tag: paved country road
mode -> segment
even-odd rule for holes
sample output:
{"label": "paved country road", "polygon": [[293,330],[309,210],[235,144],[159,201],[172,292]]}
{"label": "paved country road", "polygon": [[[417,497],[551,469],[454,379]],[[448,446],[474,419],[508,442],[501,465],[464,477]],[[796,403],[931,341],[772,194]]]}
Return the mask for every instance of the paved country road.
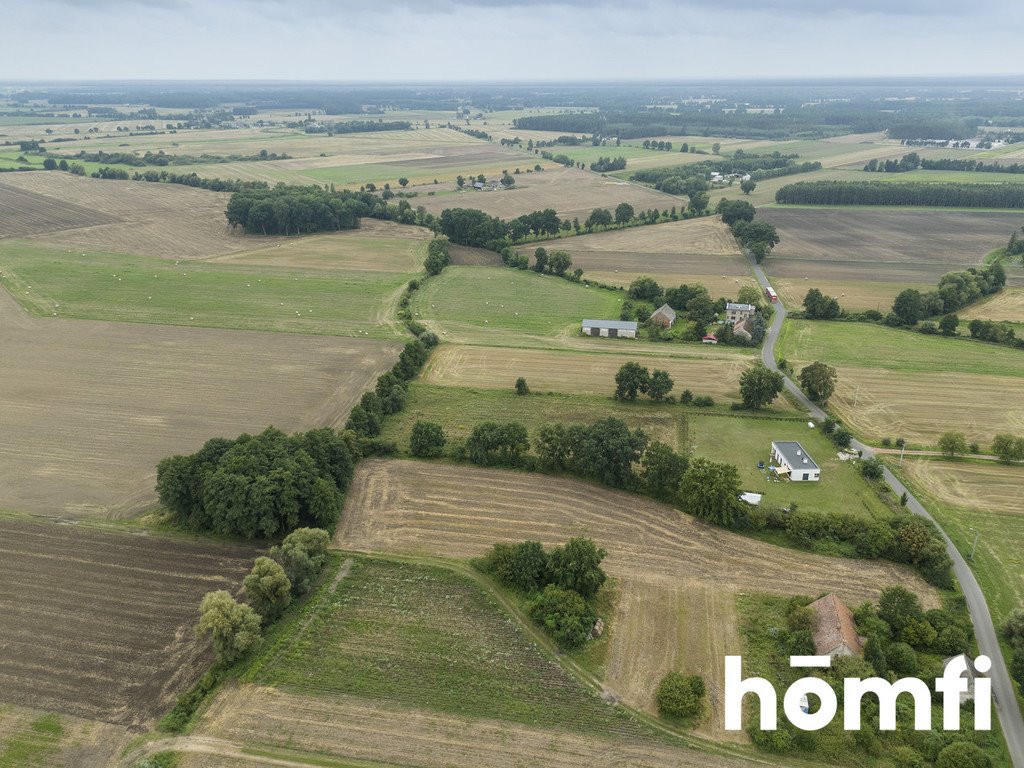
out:
{"label": "paved country road", "polygon": [[[990,673],[996,709],[1005,737],[1014,768],[1024,768],[1024,721],[1002,653],[987,603],[970,567],[944,531],[937,524],[953,563],[954,573],[961,586],[974,627],[980,651],[994,662]],[[779,371],[774,356],[774,349],[786,315],[786,310],[780,301],[774,305],[775,313],[762,348],[762,360],[769,369]],[[933,522],[934,518],[889,469],[884,470],[884,479],[897,495],[906,494],[908,499],[907,506],[912,512]],[[822,420],[827,416],[822,409],[810,401],[801,389],[784,373],[785,387],[814,419]],[[762,288],[768,287],[769,282],[762,268],[748,253],[748,259]],[[863,452],[863,457],[871,457],[874,452],[872,448],[854,439],[850,447]]]}

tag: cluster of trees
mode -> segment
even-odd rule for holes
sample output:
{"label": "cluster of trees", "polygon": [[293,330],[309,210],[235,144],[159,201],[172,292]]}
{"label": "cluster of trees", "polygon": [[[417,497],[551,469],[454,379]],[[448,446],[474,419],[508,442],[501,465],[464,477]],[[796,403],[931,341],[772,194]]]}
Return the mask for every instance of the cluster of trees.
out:
{"label": "cluster of trees", "polygon": [[993,439],[991,447],[992,453],[998,456],[1000,460],[1007,463],[1018,461],[1024,461],[1024,436],[1017,436],[1007,433],[996,434]]}
{"label": "cluster of trees", "polygon": [[335,192],[316,186],[291,186],[279,185],[272,188],[248,188],[232,193],[225,214],[231,227],[240,226],[246,233],[269,235],[294,235],[357,228],[361,216],[369,214],[378,198],[369,193],[345,191]]}
{"label": "cluster of trees", "polygon": [[473,562],[475,567],[492,576],[505,586],[528,596],[528,611],[532,619],[546,630],[562,649],[578,648],[592,637],[596,619],[591,604],[607,577],[600,565],[607,553],[588,538],[572,538],[564,545],[546,551],[540,542],[526,541],[513,545],[498,543],[483,557]]}
{"label": "cluster of trees", "polygon": [[972,339],[1011,346],[1020,348],[1024,348],[1024,339],[1018,338],[1014,329],[1010,324],[987,320],[973,319],[968,325],[969,332]]}
{"label": "cluster of trees", "polygon": [[764,221],[748,220],[744,218],[739,218],[730,225],[730,229],[740,246],[750,251],[754,256],[757,262],[761,263],[764,259],[780,241],[776,227],[771,223]]}
{"label": "cluster of trees", "polygon": [[631,180],[653,185],[658,189],[674,194],[681,194],[676,191],[681,183],[685,187],[701,182],[707,183],[713,172],[725,175],[734,174],[749,175],[751,180],[756,181],[788,175],[820,170],[821,162],[796,162],[797,155],[784,155],[776,151],[770,154],[747,154],[738,149],[730,158],[717,158],[690,164],[659,168],[639,170],[632,174]]}
{"label": "cluster of trees", "polygon": [[662,151],[671,151],[673,146],[671,141],[651,140],[647,140],[645,139],[642,144],[643,148]]}
{"label": "cluster of trees", "polygon": [[[380,434],[385,416],[399,412],[405,407],[408,382],[417,376],[428,358],[431,350],[438,342],[437,336],[428,331],[420,334],[418,338],[407,343],[392,369],[378,377],[374,390],[365,392],[360,401],[351,411],[345,428],[365,441],[371,441]],[[393,448],[365,442],[362,447],[362,452],[393,452]]]}
{"label": "cluster of trees", "polygon": [[890,315],[886,319],[886,323],[893,326],[913,325],[927,317],[953,312],[1002,289],[1006,281],[1005,270],[1001,264],[997,263],[990,266],[949,273],[940,278],[936,290],[923,293],[915,289],[907,289],[898,294],[893,303]]}
{"label": "cluster of trees", "polygon": [[213,437],[196,454],[172,456],[161,461],[157,468],[157,490],[161,502],[173,515],[176,523],[188,529],[250,538],[270,538],[302,526],[331,527],[336,521],[360,451],[352,434],[324,428],[289,436],[271,426],[257,436],[244,434],[233,440]]}
{"label": "cluster of trees", "polygon": [[357,120],[350,120],[330,123],[307,122],[302,129],[309,134],[316,134],[325,133],[329,135],[356,133],[388,131],[408,130],[412,129],[412,125],[409,121]]}
{"label": "cluster of trees", "polygon": [[804,316],[811,319],[819,319],[826,320],[837,319],[843,315],[843,311],[837,299],[833,297],[825,296],[818,288],[811,288],[807,293],[802,303],[804,308]]}
{"label": "cluster of trees", "polygon": [[635,401],[639,394],[645,394],[654,402],[665,401],[674,386],[674,382],[667,371],[655,369],[653,372],[636,362],[630,361],[621,366],[615,377],[616,388],[614,394],[614,399],[626,401]]}
{"label": "cluster of trees", "polygon": [[450,264],[449,241],[447,237],[442,235],[433,238],[428,244],[428,255],[424,262],[424,267],[429,275],[438,275]]}
{"label": "cluster of trees", "polygon": [[[104,166],[91,174],[92,178],[112,180],[128,180],[130,176],[127,170],[108,166]],[[45,168],[45,160],[44,165]]]}
{"label": "cluster of trees", "polygon": [[533,269],[535,272],[542,273],[546,272],[559,277],[565,277],[572,264],[572,259],[568,253],[560,250],[548,253],[544,247],[538,247],[534,254],[534,264]]}
{"label": "cluster of trees", "polygon": [[825,180],[790,184],[782,187],[776,192],[775,201],[781,204],[814,205],[845,205],[934,206],[961,208],[1024,208],[1024,185],[1008,183],[1000,184],[949,182],[913,182],[839,181]]}
{"label": "cluster of trees", "polygon": [[281,544],[272,548],[268,556],[257,557],[251,572],[243,579],[246,602],[237,601],[229,592],[222,590],[207,593],[201,603],[197,634],[212,641],[217,663],[226,667],[248,654],[259,644],[263,627],[272,623],[284,612],[294,599],[308,592],[327,563],[330,537],[326,530],[318,528],[301,528],[288,535]]}
{"label": "cluster of trees", "polygon": [[[223,179],[202,177],[194,172],[186,174],[177,174],[164,171],[147,170],[141,173],[135,172],[130,179],[134,181],[142,181],[154,183],[171,183],[214,191],[235,192],[253,189],[266,189],[270,187],[266,182],[256,181],[229,180]],[[82,170],[80,175],[84,175],[84,166],[72,164],[70,168],[71,173],[76,173],[76,166]]]}
{"label": "cluster of trees", "polygon": [[616,158],[606,157],[600,157],[597,161],[590,163],[590,170],[601,173],[611,172],[621,170],[626,167],[626,158],[621,156]]}
{"label": "cluster of trees", "polygon": [[1024,173],[1024,164],[1020,163],[1004,164],[996,162],[986,163],[981,160],[972,159],[938,158],[932,159],[926,158],[922,159],[917,153],[913,152],[906,155],[898,161],[894,160],[872,160],[864,167],[864,171],[899,172],[919,169],[926,170],[938,170],[1019,174]]}
{"label": "cluster of trees", "polygon": [[1006,249],[1006,253],[1010,258],[1019,257],[1024,264],[1024,226],[1019,230],[1014,230],[1008,242]]}

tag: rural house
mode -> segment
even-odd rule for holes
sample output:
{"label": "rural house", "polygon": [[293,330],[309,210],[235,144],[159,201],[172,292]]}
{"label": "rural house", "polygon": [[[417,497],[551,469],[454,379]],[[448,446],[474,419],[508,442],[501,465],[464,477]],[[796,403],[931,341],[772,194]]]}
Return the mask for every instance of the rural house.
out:
{"label": "rural house", "polygon": [[734,324],[741,320],[746,320],[752,318],[755,312],[755,306],[750,304],[743,304],[730,302],[726,304],[726,321],[730,323]]}
{"label": "rural house", "polygon": [[814,614],[812,621],[812,635],[816,654],[824,656],[858,656],[862,654],[864,640],[858,635],[855,621],[851,612],[841,600],[832,592],[809,605]]}
{"label": "rural house", "polygon": [[777,465],[775,469],[776,473],[781,476],[788,476],[791,481],[818,481],[820,477],[820,468],[798,441],[773,441],[771,445],[772,459]]}
{"label": "rural house", "polygon": [[677,314],[675,310],[667,304],[663,304],[650,316],[649,321],[653,324],[658,325],[665,329],[671,328],[675,321]]}
{"label": "rural house", "polygon": [[582,335],[592,336],[613,337],[636,338],[638,323],[634,321],[608,320],[598,320],[586,319],[582,321]]}

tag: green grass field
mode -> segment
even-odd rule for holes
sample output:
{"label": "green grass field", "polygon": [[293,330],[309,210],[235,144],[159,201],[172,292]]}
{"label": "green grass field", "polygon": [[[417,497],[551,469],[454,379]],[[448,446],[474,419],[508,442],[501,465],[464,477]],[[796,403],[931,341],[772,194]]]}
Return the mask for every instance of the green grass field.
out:
{"label": "green grass field", "polygon": [[[608,417],[620,418],[633,428],[644,430],[651,439],[667,443],[680,452],[692,449],[693,454],[737,465],[746,490],[764,494],[765,503],[786,507],[795,501],[799,506],[827,513],[846,513],[884,519],[892,513],[864,481],[850,462],[841,462],[832,443],[817,430],[808,429],[805,419],[754,416],[720,409],[713,416],[699,409],[675,405],[659,405],[648,402],[622,403],[607,397],[559,394],[517,396],[509,387],[507,391],[438,386],[415,382],[410,388],[406,410],[386,420],[383,438],[397,442],[401,449],[407,449],[413,424],[419,420],[433,421],[443,426],[449,440],[467,438],[476,424],[486,421],[516,421],[526,425],[532,439],[539,427],[546,422],[589,423]],[[772,440],[799,440],[822,468],[822,481],[815,483],[769,482],[767,473],[757,468],[758,461],[768,461]]]}
{"label": "green grass field", "polygon": [[[60,752],[60,743],[64,729],[57,714],[48,714],[40,717],[29,724],[27,728],[10,733],[4,737],[0,737],[0,768],[30,768],[51,765]],[[0,706],[0,724],[2,724],[4,712]]]}
{"label": "green grass field", "polygon": [[0,282],[30,311],[38,315],[119,321],[328,335],[392,337],[396,334],[393,303],[410,275],[381,272],[329,272],[197,262],[180,262],[120,254],[74,252],[28,243],[7,243],[0,246]]}
{"label": "green grass field", "polygon": [[314,694],[348,694],[451,713],[597,733],[644,736],[652,732],[623,711],[611,707],[568,676],[556,662],[545,655],[491,595],[466,576],[441,567],[357,557],[349,574],[340,581],[336,591],[318,604],[307,626],[296,625],[294,634],[283,636],[251,676],[258,684],[287,687]]}
{"label": "green grass field", "polygon": [[447,269],[437,278],[432,279],[414,295],[412,306],[414,316],[439,330],[448,341],[506,346],[530,345],[523,343],[526,337],[554,337],[575,334],[582,319],[618,319],[623,294],[585,286],[555,277],[500,267],[454,266]]}
{"label": "green grass field", "polygon": [[922,372],[934,371],[1024,377],[1024,354],[1011,348],[973,341],[932,336],[873,324],[799,320],[790,320],[784,327],[777,348],[777,357],[793,361],[825,361],[835,365]]}

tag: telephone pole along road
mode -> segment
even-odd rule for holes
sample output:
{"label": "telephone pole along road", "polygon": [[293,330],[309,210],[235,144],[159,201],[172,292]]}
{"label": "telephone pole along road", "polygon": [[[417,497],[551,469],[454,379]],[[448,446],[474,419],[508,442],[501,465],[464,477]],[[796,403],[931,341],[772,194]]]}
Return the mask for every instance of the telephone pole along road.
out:
{"label": "telephone pole along road", "polygon": [[[925,508],[887,467],[884,471],[884,480],[897,495],[906,494],[908,510],[935,523],[943,538],[953,563],[954,573],[961,586],[975,631],[979,651],[992,660],[991,676],[995,706],[1013,765],[1017,768],[1024,768],[1024,720],[1002,653],[986,600],[970,567],[950,539]],[[775,360],[774,349],[786,315],[786,311],[781,300],[772,305],[775,313],[763,344],[761,356],[766,367],[783,374],[785,387],[814,419],[821,421],[827,416],[785,373],[779,370]],[[762,268],[748,251],[747,256],[762,290],[770,285]],[[874,455],[873,449],[854,439],[850,445],[867,459]]]}

